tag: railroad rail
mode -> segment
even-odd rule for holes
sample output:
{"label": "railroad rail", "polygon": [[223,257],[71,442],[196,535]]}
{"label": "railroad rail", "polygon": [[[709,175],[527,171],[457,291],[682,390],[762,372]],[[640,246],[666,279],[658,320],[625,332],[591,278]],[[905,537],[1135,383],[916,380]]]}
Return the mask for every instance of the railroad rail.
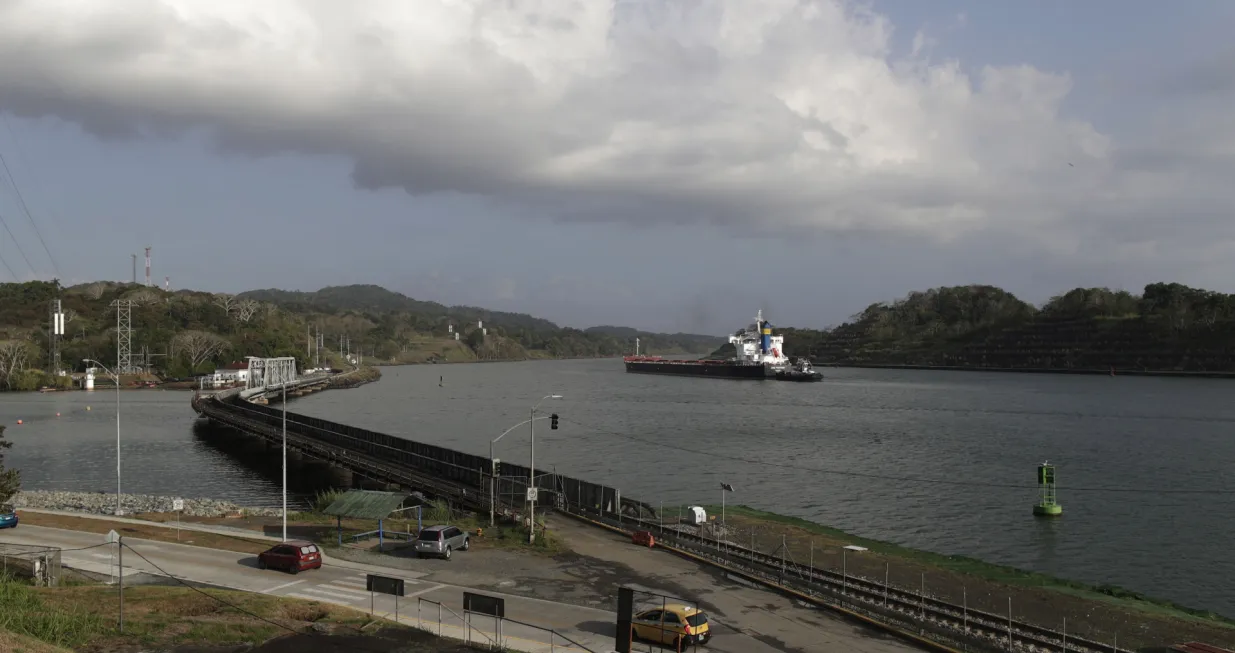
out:
{"label": "railroad rail", "polygon": [[[1134,653],[1128,649],[1118,648],[1114,642],[1097,642],[992,613],[952,603],[861,576],[809,567],[723,539],[719,541],[695,534],[674,529],[663,531],[659,544],[769,586],[807,597],[817,602],[860,614],[893,627],[943,644],[968,650],[1088,653]],[[640,530],[662,532],[659,522],[625,516],[620,519],[593,511],[569,506],[563,512],[625,532]]]}

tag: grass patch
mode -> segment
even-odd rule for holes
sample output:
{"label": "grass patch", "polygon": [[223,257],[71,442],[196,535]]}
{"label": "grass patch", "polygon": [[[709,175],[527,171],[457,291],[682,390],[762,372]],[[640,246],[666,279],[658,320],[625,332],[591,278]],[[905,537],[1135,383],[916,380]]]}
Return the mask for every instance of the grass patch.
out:
{"label": "grass patch", "polygon": [[44,648],[30,648],[30,653],[50,653],[54,651],[92,649],[110,650],[136,645],[145,648],[158,649],[183,644],[220,645],[261,642],[293,632],[305,632],[314,624],[325,633],[358,634],[371,622],[365,613],[328,604],[249,593],[214,590],[196,591],[188,588],[140,586],[125,590],[125,633],[117,632],[118,604],[116,588],[103,586],[60,588],[37,588],[10,578],[0,579],[0,630],[12,633],[19,643],[10,648],[0,645],[0,650],[18,650],[18,645],[34,646],[37,640]]}
{"label": "grass patch", "polygon": [[23,524],[83,532],[105,534],[114,529],[122,536],[162,542],[170,542],[243,553],[259,553],[269,548],[271,543],[218,534],[187,530],[181,530],[178,537],[176,529],[154,525],[149,526],[124,522],[116,522],[107,520],[23,511],[21,518]]}

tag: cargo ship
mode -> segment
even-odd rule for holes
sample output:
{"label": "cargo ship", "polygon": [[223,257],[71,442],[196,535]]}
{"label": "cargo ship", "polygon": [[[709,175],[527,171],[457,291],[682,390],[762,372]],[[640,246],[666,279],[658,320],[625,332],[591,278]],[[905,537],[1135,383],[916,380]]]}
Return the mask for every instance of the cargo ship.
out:
{"label": "cargo ship", "polygon": [[822,374],[814,370],[807,359],[792,361],[783,353],[784,336],[772,335],[772,327],[759,310],[753,324],[729,337],[729,343],[735,346],[735,356],[728,359],[710,359],[680,360],[635,354],[624,358],[626,371],[632,373],[695,376],[732,379],[776,380],[809,382],[822,380]]}

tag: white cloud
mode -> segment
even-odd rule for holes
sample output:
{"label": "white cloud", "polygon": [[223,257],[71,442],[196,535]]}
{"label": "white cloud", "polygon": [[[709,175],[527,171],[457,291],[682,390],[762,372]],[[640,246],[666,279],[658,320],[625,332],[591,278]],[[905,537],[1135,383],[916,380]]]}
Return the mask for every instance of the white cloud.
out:
{"label": "white cloud", "polygon": [[[366,188],[401,187],[412,193],[451,191],[482,195],[523,208],[579,220],[704,221],[751,231],[891,233],[944,241],[996,230],[1066,253],[1097,224],[1104,229],[1179,199],[1178,178],[1162,172],[1123,170],[1112,139],[1060,110],[1073,85],[1070,77],[1019,65],[968,69],[953,61],[891,57],[892,24],[863,5],[827,0],[735,0],[677,3],[606,0],[262,0],[0,0],[0,107],[29,115],[56,114],[106,136],[132,134],[137,124],[158,130],[210,125],[225,147],[256,154],[288,150],[348,156],[355,162],[355,181]],[[931,41],[923,34],[912,49],[929,53]]]}

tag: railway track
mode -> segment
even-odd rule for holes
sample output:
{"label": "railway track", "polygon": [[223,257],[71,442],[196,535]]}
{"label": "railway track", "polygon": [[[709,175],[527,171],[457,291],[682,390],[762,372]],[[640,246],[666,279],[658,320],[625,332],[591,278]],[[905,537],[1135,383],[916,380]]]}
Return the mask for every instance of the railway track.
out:
{"label": "railway track", "polygon": [[[675,530],[664,534],[663,543],[726,569],[762,579],[768,583],[819,599],[947,645],[970,650],[1084,653],[1133,653],[1112,643],[1098,642],[988,612],[950,603],[921,593],[907,590],[864,577],[813,568],[735,544]],[[601,516],[603,523],[626,530],[658,530],[658,522],[625,518],[621,522]],[[579,514],[586,519],[597,520],[596,514]]]}

